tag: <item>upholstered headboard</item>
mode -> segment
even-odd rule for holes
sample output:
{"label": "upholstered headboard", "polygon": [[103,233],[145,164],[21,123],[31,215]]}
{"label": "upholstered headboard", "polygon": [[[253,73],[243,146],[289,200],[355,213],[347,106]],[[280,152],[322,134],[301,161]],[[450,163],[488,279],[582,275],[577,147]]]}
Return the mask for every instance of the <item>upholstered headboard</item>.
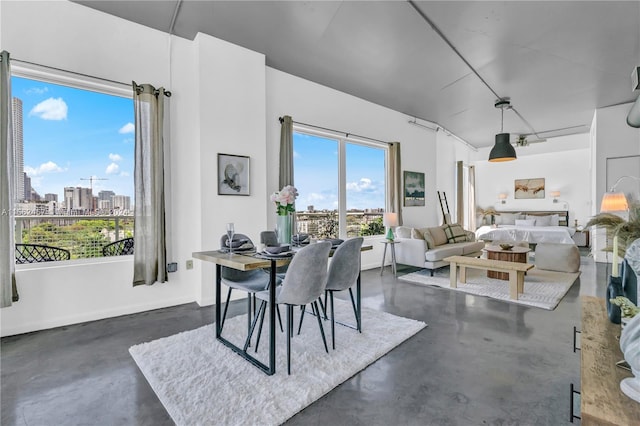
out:
{"label": "upholstered headboard", "polygon": [[534,211],[520,210],[514,210],[506,211],[508,210],[497,211],[498,216],[501,213],[521,214],[533,216],[545,216],[558,214],[559,218],[559,226],[569,226],[569,211],[564,210],[556,211],[542,211],[538,210]]}

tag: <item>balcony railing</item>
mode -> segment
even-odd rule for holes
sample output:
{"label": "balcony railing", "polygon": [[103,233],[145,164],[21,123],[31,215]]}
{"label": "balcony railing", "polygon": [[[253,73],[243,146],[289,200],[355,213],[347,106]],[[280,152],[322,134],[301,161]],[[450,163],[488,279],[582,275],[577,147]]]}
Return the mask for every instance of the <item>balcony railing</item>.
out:
{"label": "balcony railing", "polygon": [[16,243],[39,244],[62,248],[70,251],[72,259],[103,257],[102,247],[110,243],[124,238],[133,237],[134,227],[133,229],[134,220],[133,215],[31,215],[27,216],[16,216],[16,230],[15,235]]}

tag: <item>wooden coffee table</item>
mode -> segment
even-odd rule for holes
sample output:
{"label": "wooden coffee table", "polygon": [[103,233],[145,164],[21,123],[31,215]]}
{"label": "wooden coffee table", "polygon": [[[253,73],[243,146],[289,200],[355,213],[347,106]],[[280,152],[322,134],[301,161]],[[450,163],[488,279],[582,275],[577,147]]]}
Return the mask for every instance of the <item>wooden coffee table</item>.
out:
{"label": "wooden coffee table", "polygon": [[[527,247],[514,246],[509,250],[505,250],[498,246],[487,246],[483,249],[487,254],[487,259],[508,261],[511,262],[527,263],[528,253],[532,250]],[[487,272],[487,277],[503,280],[509,280],[509,273],[489,270]]]}

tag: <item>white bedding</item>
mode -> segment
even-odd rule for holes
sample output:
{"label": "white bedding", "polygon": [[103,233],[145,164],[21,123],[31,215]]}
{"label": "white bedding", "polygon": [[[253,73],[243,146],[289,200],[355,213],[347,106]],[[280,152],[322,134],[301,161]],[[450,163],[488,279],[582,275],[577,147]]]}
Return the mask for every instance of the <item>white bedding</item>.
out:
{"label": "white bedding", "polygon": [[543,242],[575,244],[572,237],[576,229],[563,226],[526,226],[500,225],[495,228],[491,226],[483,226],[476,230],[476,239],[488,240],[521,241],[526,241],[531,244],[535,244]]}

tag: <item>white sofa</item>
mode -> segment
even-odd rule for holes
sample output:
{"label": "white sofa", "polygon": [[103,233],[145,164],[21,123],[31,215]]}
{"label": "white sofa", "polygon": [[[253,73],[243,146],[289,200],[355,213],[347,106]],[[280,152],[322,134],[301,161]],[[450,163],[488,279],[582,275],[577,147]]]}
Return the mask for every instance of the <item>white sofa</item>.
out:
{"label": "white sofa", "polygon": [[457,225],[457,235],[455,229],[446,229],[447,225],[437,227],[425,228],[416,228],[400,226],[395,229],[395,240],[400,243],[395,245],[396,263],[430,269],[432,277],[434,270],[450,264],[442,260],[446,257],[456,255],[479,257],[484,247],[484,241],[476,241],[474,232],[465,231]]}

